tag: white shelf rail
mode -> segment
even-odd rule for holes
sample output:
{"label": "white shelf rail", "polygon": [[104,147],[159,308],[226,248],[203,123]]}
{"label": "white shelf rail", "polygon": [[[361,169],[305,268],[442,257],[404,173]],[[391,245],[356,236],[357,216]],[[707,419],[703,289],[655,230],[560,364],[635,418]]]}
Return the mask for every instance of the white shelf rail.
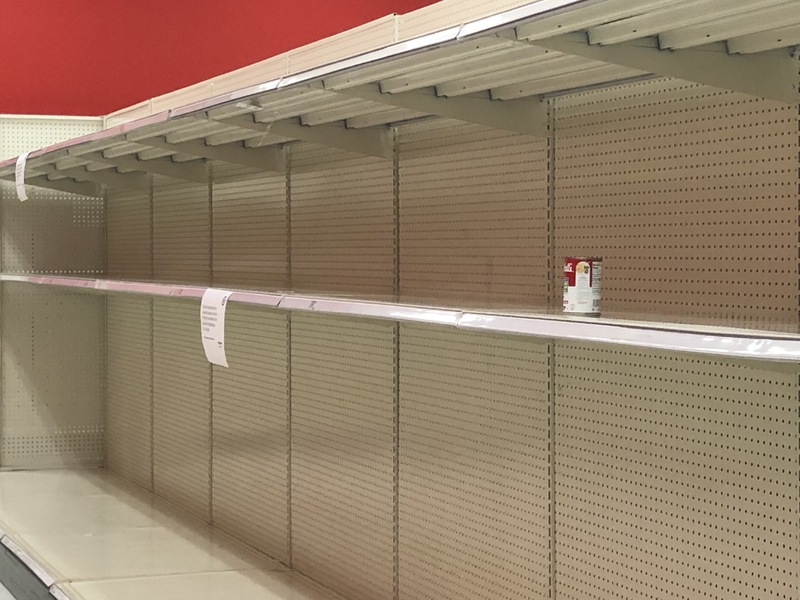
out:
{"label": "white shelf rail", "polygon": [[[286,292],[266,292],[237,290],[229,297],[232,301],[292,311],[308,311],[329,314],[427,324],[551,339],[613,344],[662,350],[781,362],[800,362],[800,336],[775,332],[672,323],[630,321],[542,314],[509,314],[356,299],[299,295]],[[73,288],[104,293],[120,293],[179,298],[201,298],[207,287],[172,284],[49,276],[0,274],[0,281]]]}
{"label": "white shelf rail", "polygon": [[55,580],[47,571],[44,567],[27,552],[22,548],[7,534],[3,534],[0,538],[0,543],[16,556],[20,562],[24,564],[46,587],[50,588],[54,585]]}

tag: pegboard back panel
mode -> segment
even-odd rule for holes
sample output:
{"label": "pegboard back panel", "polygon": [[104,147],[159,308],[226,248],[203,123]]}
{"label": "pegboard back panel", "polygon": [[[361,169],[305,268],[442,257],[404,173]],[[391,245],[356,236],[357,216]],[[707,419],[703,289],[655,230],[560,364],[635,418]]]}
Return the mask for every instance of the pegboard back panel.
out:
{"label": "pegboard back panel", "polygon": [[154,492],[180,507],[206,520],[210,521],[211,427],[211,367],[204,354],[200,336],[199,301],[180,301],[164,299],[153,299],[153,407],[154,415],[153,436]]}
{"label": "pegboard back panel", "polygon": [[367,157],[306,144],[298,144],[291,147],[291,268],[293,289],[300,291],[325,292],[369,296],[390,296],[394,294],[395,280],[393,165],[391,160]]}
{"label": "pegboard back panel", "polygon": [[557,597],[564,600],[723,599],[797,598],[800,546],[798,538],[798,366],[775,363],[728,361],[686,354],[629,350],[610,346],[557,343],[555,357],[556,411],[556,505]]}
{"label": "pegboard back panel", "polygon": [[631,318],[658,318],[756,328],[796,330],[798,315],[797,260],[798,108],[680,81],[662,78],[556,98],[555,223],[555,290],[558,295],[563,256],[603,256],[603,313]]}
{"label": "pegboard back panel", "polygon": [[6,273],[21,273],[79,275],[100,275],[104,274],[105,254],[105,224],[104,203],[102,199],[85,197],[28,186],[28,201],[20,203],[13,183],[3,181],[0,185],[0,203],[2,207],[2,270]]}
{"label": "pegboard back panel", "polygon": [[226,343],[229,368],[213,366],[213,430],[212,512],[214,525],[229,532],[270,556],[289,564],[289,411],[288,314],[283,311],[267,311],[260,307],[231,304],[226,315]]}
{"label": "pegboard back panel", "polygon": [[292,440],[292,536],[293,566],[302,573],[351,600],[389,600],[393,598],[394,558],[395,364],[395,324],[376,321],[345,319],[326,316],[293,314],[291,318]]}
{"label": "pegboard back panel", "polygon": [[285,174],[257,173],[251,169],[215,164],[213,182],[213,285],[228,285],[241,288],[288,289],[288,252],[287,178]]}
{"label": "pegboard back panel", "polygon": [[139,280],[153,280],[153,260],[152,211],[151,194],[147,191],[130,191],[108,190],[106,206],[107,248],[107,274],[108,278]]}
{"label": "pegboard back panel", "polygon": [[56,143],[103,130],[103,117],[34,116],[24,115],[1,115],[0,120],[0,160],[13,158],[27,151],[32,151]]}
{"label": "pegboard back panel", "polygon": [[152,490],[153,392],[152,300],[148,298],[133,298],[121,296],[110,296],[107,300],[106,340],[107,356],[106,385],[106,426],[107,468],[148,490]]}
{"label": "pegboard back panel", "polygon": [[536,340],[404,324],[400,328],[400,370],[399,588],[401,599],[461,600],[542,599],[550,598],[550,505],[549,344]]}
{"label": "pegboard back panel", "polygon": [[159,281],[172,281],[199,284],[208,284],[211,280],[211,202],[210,185],[184,182],[176,183],[171,179],[153,176],[153,250],[154,278]]}
{"label": "pegboard back panel", "polygon": [[104,327],[105,301],[104,297],[22,284],[2,283],[2,321],[3,333],[2,356],[3,382],[0,409],[0,468],[31,469],[103,465],[104,458],[104,378],[105,364]]}
{"label": "pegboard back panel", "polygon": [[548,292],[548,164],[547,141],[450,120],[433,120],[403,126],[398,129],[400,248],[400,297],[406,301],[450,304],[541,308],[547,306]]}

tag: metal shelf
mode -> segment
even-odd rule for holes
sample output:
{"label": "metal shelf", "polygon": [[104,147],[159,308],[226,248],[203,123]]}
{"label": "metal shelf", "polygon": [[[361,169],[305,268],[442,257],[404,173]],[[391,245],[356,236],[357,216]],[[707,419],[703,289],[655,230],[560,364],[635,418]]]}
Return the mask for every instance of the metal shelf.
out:
{"label": "metal shelf", "polygon": [[[654,0],[640,4],[570,0],[542,0],[467,23],[438,20],[439,31],[385,45],[329,64],[323,49],[311,53],[302,70],[217,96],[169,108],[137,120],[31,152],[25,178],[32,185],[100,197],[106,187],[140,189],[148,186],[141,174],[157,174],[188,182],[206,178],[205,161],[216,160],[268,170],[282,170],[281,145],[296,141],[306,141],[388,159],[393,155],[388,126],[430,116],[450,118],[546,138],[549,132],[542,96],[653,75],[674,77],[792,104],[800,100],[796,84],[797,64],[791,48],[800,41],[800,14],[781,0],[730,3]],[[0,179],[14,179],[14,160],[0,161]]]}
{"label": "metal shelf", "polygon": [[[516,312],[487,312],[438,306],[427,306],[328,296],[301,295],[279,291],[267,292],[238,290],[230,296],[231,301],[293,311],[304,311],[435,325],[544,338],[614,344],[644,348],[782,362],[797,362],[800,358],[800,335],[753,330],[675,323],[623,320]],[[45,276],[0,274],[0,281],[73,288],[104,293],[117,293],[179,298],[201,298],[206,287],[144,282]]]}
{"label": "metal shelf", "polygon": [[[105,470],[73,470],[0,473],[4,504],[0,510],[0,541],[5,569],[0,576],[9,580],[20,597],[93,600],[140,595],[157,598],[222,598],[226,597],[325,600],[332,597],[283,565],[229,539],[225,534],[161,504],[152,494],[139,490]],[[41,506],[49,506],[53,514],[71,514],[69,519],[42,519]],[[20,569],[27,569],[27,578],[19,575]]]}

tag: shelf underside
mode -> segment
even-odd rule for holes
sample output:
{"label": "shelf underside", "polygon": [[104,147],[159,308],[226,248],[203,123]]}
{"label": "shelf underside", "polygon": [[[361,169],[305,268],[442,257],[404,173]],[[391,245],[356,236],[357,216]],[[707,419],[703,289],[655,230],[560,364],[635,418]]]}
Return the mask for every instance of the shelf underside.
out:
{"label": "shelf underside", "polygon": [[[800,25],[795,7],[777,0],[766,0],[753,7],[660,0],[642,6],[563,0],[559,2],[536,2],[466,24],[441,22],[441,30],[398,42],[392,39],[367,42],[361,53],[330,64],[323,53],[303,69],[228,93],[179,106],[171,106],[136,121],[34,151],[27,164],[27,184],[100,197],[106,188],[148,189],[146,174],[160,174],[180,181],[201,182],[208,180],[206,161],[215,160],[277,172],[285,171],[284,144],[303,140],[391,161],[393,139],[387,127],[431,116],[450,118],[546,139],[550,130],[544,96],[655,75],[678,78],[792,105],[798,101],[796,64],[788,49],[800,40]],[[14,159],[0,163],[0,178],[15,179]]]}

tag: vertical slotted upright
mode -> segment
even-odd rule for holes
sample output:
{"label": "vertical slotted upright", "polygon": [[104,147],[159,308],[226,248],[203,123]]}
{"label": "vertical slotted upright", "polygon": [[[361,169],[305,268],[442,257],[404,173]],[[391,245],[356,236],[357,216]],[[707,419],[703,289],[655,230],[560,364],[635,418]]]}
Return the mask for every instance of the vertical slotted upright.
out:
{"label": "vertical slotted upright", "polygon": [[106,404],[107,468],[147,489],[152,487],[152,391],[152,299],[117,296],[107,299],[107,341]]}

